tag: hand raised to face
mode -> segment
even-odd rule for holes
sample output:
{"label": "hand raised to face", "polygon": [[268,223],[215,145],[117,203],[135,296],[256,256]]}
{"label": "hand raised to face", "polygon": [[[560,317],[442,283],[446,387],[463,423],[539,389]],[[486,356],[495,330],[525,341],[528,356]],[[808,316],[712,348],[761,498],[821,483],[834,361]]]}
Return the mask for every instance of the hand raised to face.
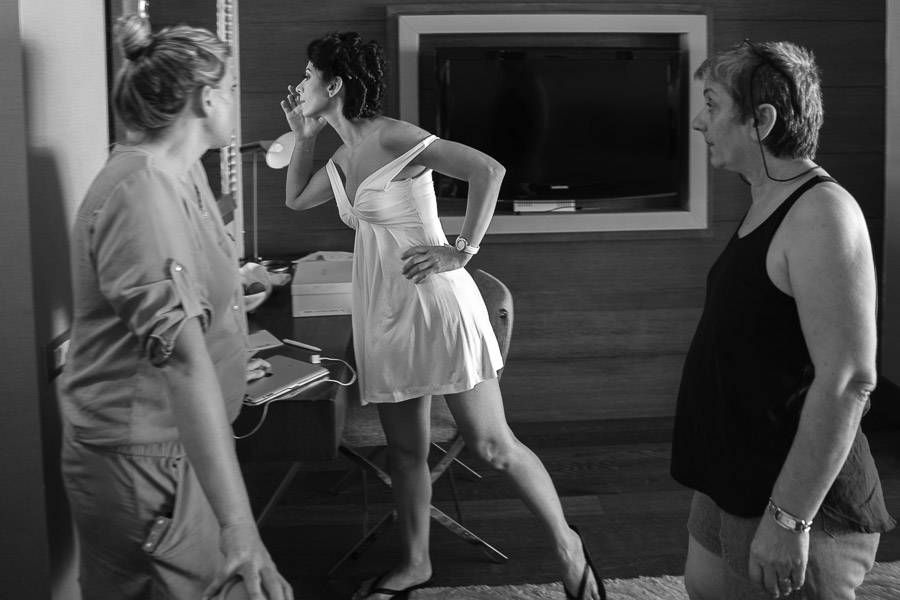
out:
{"label": "hand raised to face", "polygon": [[285,99],[281,101],[281,105],[290,128],[299,139],[307,139],[315,137],[327,124],[324,118],[308,117],[304,116],[302,107],[303,103],[294,86],[290,85],[287,87],[289,92]]}

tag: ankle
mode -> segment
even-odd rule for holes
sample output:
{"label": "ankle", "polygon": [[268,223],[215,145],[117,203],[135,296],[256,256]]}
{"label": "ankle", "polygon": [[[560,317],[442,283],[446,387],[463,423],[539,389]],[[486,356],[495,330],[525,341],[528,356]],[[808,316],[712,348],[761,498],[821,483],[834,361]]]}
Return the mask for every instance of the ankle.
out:
{"label": "ankle", "polygon": [[432,566],[430,558],[427,556],[416,559],[403,561],[398,568],[398,572],[412,574],[429,576],[432,572]]}

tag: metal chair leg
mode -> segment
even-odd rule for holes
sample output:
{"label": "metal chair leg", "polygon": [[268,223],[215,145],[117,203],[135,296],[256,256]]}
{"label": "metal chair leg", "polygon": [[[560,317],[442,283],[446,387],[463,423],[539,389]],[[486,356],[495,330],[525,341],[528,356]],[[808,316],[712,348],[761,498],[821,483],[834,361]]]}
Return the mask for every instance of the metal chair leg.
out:
{"label": "metal chair leg", "polygon": [[477,547],[489,557],[494,562],[500,564],[507,561],[508,557],[469,530],[435,507],[431,505],[431,517],[463,540]]}
{"label": "metal chair leg", "polygon": [[365,552],[368,547],[380,536],[383,530],[394,521],[397,517],[396,511],[392,511],[384,517],[329,571],[327,575],[329,578],[334,576],[341,570],[345,563],[356,559]]}
{"label": "metal chair leg", "polygon": [[[347,486],[348,482],[356,476],[364,468],[358,464],[354,464],[332,487],[329,491],[332,495],[339,495],[343,489]],[[375,459],[386,451],[386,447],[375,447],[369,454],[367,459],[374,462]]]}
{"label": "metal chair leg", "polygon": [[447,468],[447,473],[456,510],[457,517],[460,523],[464,525],[464,521],[455,480],[455,477],[452,464]]}
{"label": "metal chair leg", "polygon": [[[501,563],[508,561],[508,557],[472,532],[462,524],[462,511],[451,467],[457,454],[464,444],[462,438],[458,437],[451,446],[444,454],[431,470],[432,483],[446,471],[449,471],[450,481],[459,522],[455,520],[434,506],[430,507],[430,517],[465,541],[477,547],[494,562]],[[364,502],[364,537],[328,572],[328,576],[332,577],[341,570],[346,563],[359,557],[381,534],[384,529],[397,518],[396,511],[392,511],[383,518],[372,528],[368,530],[368,484],[365,478],[363,482]],[[389,487],[393,487],[390,475],[368,457],[361,454],[349,446],[341,445],[339,450],[352,460],[363,467],[363,474],[373,473]]]}
{"label": "metal chair leg", "polygon": [[294,461],[288,471],[282,479],[278,487],[256,520],[257,527],[262,527],[264,522],[277,505],[283,495],[292,482],[301,467],[302,463]]}
{"label": "metal chair leg", "polygon": [[437,462],[431,470],[431,480],[433,484],[454,461],[457,453],[461,450],[464,445],[464,442],[461,437],[457,437],[453,442],[451,446],[441,458]]}
{"label": "metal chair leg", "polygon": [[[471,475],[477,479],[481,479],[483,477],[481,475],[456,457],[454,455],[453,461]],[[438,450],[445,455],[447,455],[449,451],[445,449],[438,444],[432,441],[432,447]],[[457,443],[454,441],[454,445]]]}

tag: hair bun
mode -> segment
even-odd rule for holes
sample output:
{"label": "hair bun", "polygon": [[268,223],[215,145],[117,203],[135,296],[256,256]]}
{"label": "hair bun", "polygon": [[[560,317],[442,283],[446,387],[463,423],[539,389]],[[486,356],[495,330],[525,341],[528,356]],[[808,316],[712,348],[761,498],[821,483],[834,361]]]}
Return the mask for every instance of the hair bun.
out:
{"label": "hair bun", "polygon": [[153,36],[149,20],[137,14],[133,14],[119,19],[116,26],[116,35],[119,46],[123,55],[127,60],[132,61],[140,58],[147,49],[153,43]]}

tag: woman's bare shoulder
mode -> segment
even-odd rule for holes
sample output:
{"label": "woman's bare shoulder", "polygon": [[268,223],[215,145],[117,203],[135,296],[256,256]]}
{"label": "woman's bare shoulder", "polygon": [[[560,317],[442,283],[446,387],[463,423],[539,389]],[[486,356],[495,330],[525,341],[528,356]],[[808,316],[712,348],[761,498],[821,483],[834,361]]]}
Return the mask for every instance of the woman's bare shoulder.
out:
{"label": "woman's bare shoulder", "polygon": [[432,135],[429,132],[417,126],[407,122],[386,117],[382,117],[384,123],[381,128],[380,135],[380,140],[382,147],[392,154],[403,154],[418,143]]}
{"label": "woman's bare shoulder", "polygon": [[826,182],[812,188],[800,198],[789,213],[788,223],[794,227],[798,233],[814,231],[852,231],[859,228],[865,229],[865,221],[860,207],[856,199],[844,188],[836,183]]}

